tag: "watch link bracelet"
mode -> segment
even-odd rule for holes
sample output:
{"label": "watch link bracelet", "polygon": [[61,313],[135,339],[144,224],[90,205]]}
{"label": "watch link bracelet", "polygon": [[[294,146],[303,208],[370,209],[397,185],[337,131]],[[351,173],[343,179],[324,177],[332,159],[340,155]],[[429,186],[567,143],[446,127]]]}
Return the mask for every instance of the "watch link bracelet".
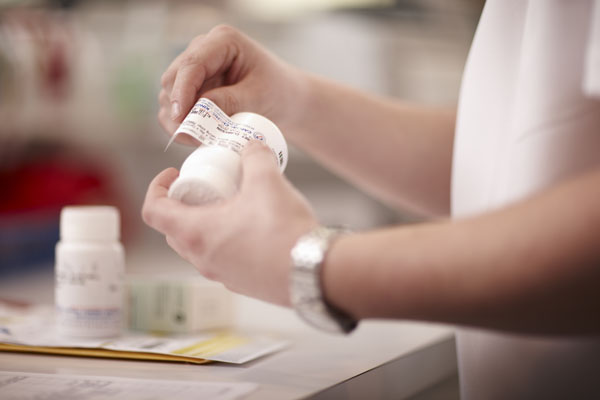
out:
{"label": "watch link bracelet", "polygon": [[350,333],[357,325],[357,321],[342,311],[327,303],[324,297],[321,279],[322,275],[321,270],[329,245],[338,237],[349,231],[342,229],[320,226],[300,237],[291,251],[292,266],[290,288],[292,305],[301,318],[315,328],[332,333]]}

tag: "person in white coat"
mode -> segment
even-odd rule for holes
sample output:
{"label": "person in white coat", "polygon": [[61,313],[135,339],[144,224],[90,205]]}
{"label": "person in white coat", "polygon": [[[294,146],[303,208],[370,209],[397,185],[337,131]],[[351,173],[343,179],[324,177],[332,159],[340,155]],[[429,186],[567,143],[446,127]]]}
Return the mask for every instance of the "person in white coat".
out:
{"label": "person in white coat", "polygon": [[[303,197],[280,174],[268,148],[253,142],[243,152],[243,180],[239,193],[228,201],[195,208],[166,197],[168,187],[178,174],[174,168],[163,171],[150,184],[142,214],[146,223],[165,234],[169,244],[208,278],[218,280],[236,292],[294,308],[315,325],[338,324],[341,331],[351,331],[354,321],[369,318],[390,318],[442,322],[459,326],[457,337],[462,398],[471,399],[600,398],[600,142],[600,0],[489,0],[485,5],[465,69],[457,111],[429,108],[365,94],[303,72],[283,62],[252,40],[232,27],[220,26],[194,39],[162,76],[159,120],[170,135],[200,95],[212,99],[229,114],[250,110],[264,115],[280,125],[287,138],[326,166],[392,205],[441,217],[422,224],[390,227],[364,232],[331,234],[316,248],[319,258],[306,264],[315,270],[315,289],[307,294],[293,284],[308,238],[316,239],[323,230]],[[307,309],[303,297],[320,306]]]}

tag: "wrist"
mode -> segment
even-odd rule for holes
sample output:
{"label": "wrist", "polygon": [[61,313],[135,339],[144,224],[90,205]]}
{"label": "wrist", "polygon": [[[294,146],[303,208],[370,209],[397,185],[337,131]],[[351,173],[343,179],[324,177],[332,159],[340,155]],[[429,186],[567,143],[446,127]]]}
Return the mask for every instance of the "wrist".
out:
{"label": "wrist", "polygon": [[334,240],[330,242],[321,267],[321,284],[325,301],[332,306],[339,309],[356,318],[360,318],[350,304],[347,304],[347,287],[350,282],[348,281],[349,275],[344,271],[348,261],[344,261],[343,249],[348,239],[352,239],[351,235],[345,234],[339,236]]}
{"label": "wrist", "polygon": [[311,119],[315,118],[317,110],[314,107],[314,100],[318,93],[318,79],[314,76],[290,65],[288,70],[289,82],[290,87],[286,92],[282,101],[284,105],[282,115],[278,121],[287,139],[295,143],[304,139],[310,128]]}

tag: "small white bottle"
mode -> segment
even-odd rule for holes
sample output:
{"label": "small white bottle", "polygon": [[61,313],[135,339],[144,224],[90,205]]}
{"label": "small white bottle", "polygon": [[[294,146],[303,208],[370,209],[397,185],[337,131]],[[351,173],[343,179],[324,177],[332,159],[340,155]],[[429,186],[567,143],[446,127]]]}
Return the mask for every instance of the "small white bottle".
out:
{"label": "small white bottle", "polygon": [[120,335],[123,324],[124,282],[124,249],[119,240],[120,234],[120,219],[118,209],[108,206],[69,206],[62,209],[60,221],[60,240],[56,247],[55,282],[56,329],[58,335],[76,338],[93,338],[114,337]]}
{"label": "small white bottle", "polygon": [[[190,205],[199,205],[227,199],[236,193],[240,185],[242,172],[241,163],[241,157],[239,153],[227,147],[218,144],[214,145],[202,145],[187,157],[181,167],[179,177],[174,181],[169,189],[168,196]],[[272,121],[261,115],[249,112],[243,112],[232,115],[230,119],[233,123],[251,127],[260,133],[259,137],[271,148],[282,172],[286,167],[288,156],[287,144],[283,135],[279,129]],[[217,132],[213,132],[215,136],[222,136],[224,143],[228,141],[227,137]],[[187,117],[193,118],[195,116],[191,115]]]}

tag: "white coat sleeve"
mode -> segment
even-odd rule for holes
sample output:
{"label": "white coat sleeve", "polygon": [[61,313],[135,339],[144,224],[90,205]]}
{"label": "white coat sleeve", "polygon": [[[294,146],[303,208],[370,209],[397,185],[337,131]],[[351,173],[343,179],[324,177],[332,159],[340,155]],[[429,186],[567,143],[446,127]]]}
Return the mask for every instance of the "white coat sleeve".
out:
{"label": "white coat sleeve", "polygon": [[590,18],[589,33],[583,75],[583,92],[590,97],[600,98],[600,0],[593,0],[592,11]]}

